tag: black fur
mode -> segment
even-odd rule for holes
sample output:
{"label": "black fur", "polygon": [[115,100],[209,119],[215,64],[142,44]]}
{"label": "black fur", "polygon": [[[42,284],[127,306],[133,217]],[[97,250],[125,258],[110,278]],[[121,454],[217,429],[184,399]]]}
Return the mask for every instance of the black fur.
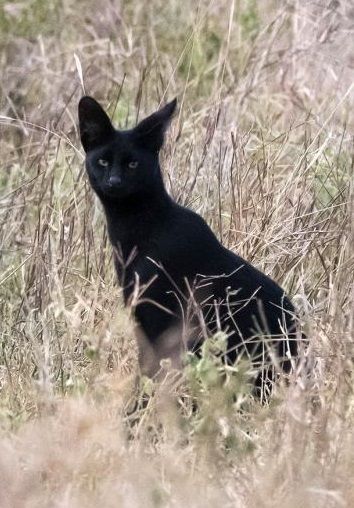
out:
{"label": "black fur", "polygon": [[[115,249],[115,263],[119,281],[124,290],[125,303],[131,301],[138,287],[145,288],[135,307],[135,317],[151,349],[162,348],[169,332],[182,334],[182,322],[189,322],[187,348],[196,347],[203,339],[202,328],[198,314],[203,315],[209,333],[221,328],[227,331],[228,337],[227,361],[233,362],[241,351],[261,356],[266,341],[266,350],[273,346],[284,369],[289,370],[290,362],[284,359],[289,351],[293,357],[296,353],[294,309],[288,298],[276,283],[237,255],[223,247],[203,219],[194,212],[175,203],[165,190],[159,164],[159,151],[163,144],[164,135],[176,106],[176,99],[141,122],[134,129],[123,131],[115,130],[106,114],[98,103],[90,97],[83,97],[79,104],[79,115],[81,140],[86,153],[86,166],[90,182],[103,205],[106,216],[110,240]],[[273,338],[262,342],[260,336]]]}

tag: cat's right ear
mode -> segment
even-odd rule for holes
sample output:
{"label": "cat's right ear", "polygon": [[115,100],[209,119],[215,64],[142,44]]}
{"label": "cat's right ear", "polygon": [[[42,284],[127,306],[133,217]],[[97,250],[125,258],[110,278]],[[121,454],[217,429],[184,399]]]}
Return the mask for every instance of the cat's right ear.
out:
{"label": "cat's right ear", "polygon": [[79,124],[81,141],[84,149],[87,152],[95,148],[108,142],[113,136],[115,131],[108,116],[98,102],[94,99],[88,96],[83,96],[80,101],[78,107]]}

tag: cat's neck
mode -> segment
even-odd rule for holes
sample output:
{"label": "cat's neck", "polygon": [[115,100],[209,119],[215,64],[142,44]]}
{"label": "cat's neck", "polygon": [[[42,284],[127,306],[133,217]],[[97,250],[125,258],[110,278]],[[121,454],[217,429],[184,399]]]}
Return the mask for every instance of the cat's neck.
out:
{"label": "cat's neck", "polygon": [[110,240],[113,245],[120,248],[128,255],[131,250],[135,248],[141,250],[149,241],[153,235],[153,233],[165,219],[167,214],[174,207],[174,202],[165,189],[162,181],[157,183],[155,187],[145,191],[138,192],[121,200],[113,200],[101,199],[105,212]]}

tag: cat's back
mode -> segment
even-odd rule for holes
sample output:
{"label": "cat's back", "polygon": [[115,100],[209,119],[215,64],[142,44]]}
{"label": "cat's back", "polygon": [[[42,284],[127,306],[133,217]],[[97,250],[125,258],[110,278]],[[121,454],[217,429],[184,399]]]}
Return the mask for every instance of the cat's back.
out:
{"label": "cat's back", "polygon": [[246,299],[252,296],[255,300],[260,299],[271,306],[274,314],[276,308],[286,307],[289,311],[293,311],[293,306],[284,293],[283,289],[271,278],[241,257],[222,245],[202,217],[189,209],[175,204],[166,222],[165,227],[160,239],[159,250],[160,258],[165,267],[171,274],[175,274],[177,278],[186,277],[190,280],[208,278],[211,282],[215,296],[225,298],[225,289],[237,290],[238,297]]}
{"label": "cat's back", "polygon": [[142,254],[161,266],[175,282],[179,283],[186,279],[192,282],[197,276],[201,281],[204,276],[213,280],[212,286],[216,296],[225,297],[225,288],[237,289],[240,297],[248,298],[252,295],[256,296],[262,300],[279,305],[284,298],[284,291],[276,282],[238,255],[224,247],[201,216],[189,209],[172,202],[170,206],[158,217],[152,234],[146,238],[146,248]]}
{"label": "cat's back", "polygon": [[207,275],[226,275],[231,279],[244,279],[247,283],[251,278],[257,284],[261,286],[270,281],[274,284],[274,291],[278,286],[272,280],[241,257],[222,245],[206,222],[200,215],[188,208],[173,203],[173,205],[167,214],[162,218],[160,226],[157,230],[156,241],[161,260],[176,262],[182,259],[191,265],[195,265],[196,273]]}
{"label": "cat's back", "polygon": [[156,228],[156,235],[153,241],[157,256],[164,263],[177,265],[181,264],[185,266],[188,272],[193,271],[197,273],[208,265],[214,266],[221,262],[225,256],[224,249],[210,228],[202,217],[193,211],[180,205],[173,203],[167,213],[161,216]]}

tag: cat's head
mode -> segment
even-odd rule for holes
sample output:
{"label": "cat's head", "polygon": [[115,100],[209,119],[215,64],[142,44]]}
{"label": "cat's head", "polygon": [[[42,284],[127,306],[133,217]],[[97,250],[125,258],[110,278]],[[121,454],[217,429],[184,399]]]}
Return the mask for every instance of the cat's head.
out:
{"label": "cat's head", "polygon": [[163,144],[165,132],[169,124],[176,107],[176,99],[143,120],[133,129],[121,131],[114,128],[108,116],[98,102],[91,97],[85,96],[80,100],[78,110],[81,141],[86,154],[86,166],[90,182],[93,188],[102,199],[124,198],[148,190],[153,187],[160,174],[158,154]]}

